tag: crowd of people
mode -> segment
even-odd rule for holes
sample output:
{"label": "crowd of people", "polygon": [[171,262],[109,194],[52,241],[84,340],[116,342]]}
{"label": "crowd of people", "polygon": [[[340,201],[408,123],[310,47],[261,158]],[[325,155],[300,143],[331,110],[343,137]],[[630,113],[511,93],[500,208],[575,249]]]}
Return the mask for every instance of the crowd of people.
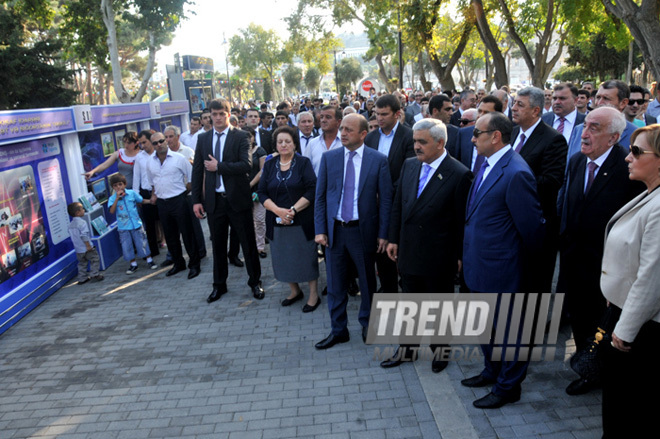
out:
{"label": "crowd of people", "polygon": [[[200,117],[193,117],[187,132],[169,126],[164,133],[148,131],[127,134],[126,147],[108,160],[133,158],[132,176],[113,182],[112,209],[123,209],[126,216],[124,257],[134,265],[133,247],[143,247],[137,256],[150,258],[158,253],[155,221],[159,221],[166,237],[171,276],[186,269],[181,239],[188,255],[188,279],[197,277],[206,250],[198,221],[208,219],[213,254],[213,284],[207,300],[211,304],[227,293],[228,263],[244,266],[237,253],[241,247],[249,285],[255,299],[264,299],[260,261],[269,246],[275,279],[289,285],[289,294],[280,303],[286,307],[306,298],[301,283],[309,286],[303,312],[315,312],[326,293],[332,333],[314,346],[324,350],[349,340],[347,302],[360,289],[359,321],[365,343],[372,300],[376,293],[480,293],[565,293],[565,319],[570,323],[577,350],[585,349],[606,313],[616,312],[601,377],[577,377],[565,391],[574,396],[602,387],[604,437],[620,437],[623,430],[651,428],[650,406],[629,395],[643,386],[659,387],[651,371],[658,353],[651,341],[660,330],[660,232],[660,198],[655,190],[660,184],[660,92],[610,79],[599,85],[561,83],[547,90],[528,86],[512,94],[506,87],[492,91],[467,89],[457,94],[427,91],[380,93],[364,98],[354,95],[336,99],[286,99],[274,108],[253,102],[237,109],[224,99],[213,99]],[[478,408],[496,408],[519,400],[529,361],[494,356],[492,345],[484,345],[484,371],[461,382],[468,387],[490,386],[491,393],[473,402]],[[411,346],[403,346],[381,367],[395,367],[413,359]],[[318,262],[324,258],[328,285],[320,292]],[[436,357],[431,364],[433,372],[442,372],[447,363]],[[80,243],[81,262],[91,249]],[[557,268],[559,273],[556,291],[552,282]],[[131,206],[142,203],[141,214]]]}

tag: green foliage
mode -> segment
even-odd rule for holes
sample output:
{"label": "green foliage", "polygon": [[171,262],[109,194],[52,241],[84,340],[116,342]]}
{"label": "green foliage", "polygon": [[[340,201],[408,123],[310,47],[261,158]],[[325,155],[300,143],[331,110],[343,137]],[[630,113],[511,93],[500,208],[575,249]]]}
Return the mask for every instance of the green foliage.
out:
{"label": "green foliage", "polygon": [[[568,57],[565,62],[571,66],[575,66],[582,74],[582,79],[587,77],[592,78],[621,78],[625,73],[627,68],[629,52],[628,47],[621,50],[617,50],[608,46],[608,36],[602,33],[599,33],[591,36],[577,44],[568,46]],[[639,67],[642,62],[642,58],[638,48],[633,53],[633,68]]]}
{"label": "green foliage", "polygon": [[304,83],[310,93],[311,92],[317,93],[319,89],[321,81],[321,73],[318,68],[313,66],[308,68],[305,74],[304,79]]}
{"label": "green foliage", "polygon": [[[53,15],[47,3],[33,0],[27,1],[3,2],[0,6],[0,66],[0,81],[3,91],[0,95],[0,110],[69,106],[75,102],[76,92],[65,88],[71,80],[71,72],[61,65],[58,56],[62,48],[61,44],[41,28],[50,26],[48,21]],[[39,36],[38,40],[32,37]]]}
{"label": "green foliage", "polygon": [[296,93],[299,90],[303,80],[303,69],[297,66],[291,65],[284,71],[283,77],[285,84],[286,88]]}
{"label": "green foliage", "polygon": [[355,86],[358,81],[363,77],[363,72],[359,61],[354,58],[343,58],[337,65],[337,81],[340,86],[344,86],[346,88],[351,88],[351,86]]}

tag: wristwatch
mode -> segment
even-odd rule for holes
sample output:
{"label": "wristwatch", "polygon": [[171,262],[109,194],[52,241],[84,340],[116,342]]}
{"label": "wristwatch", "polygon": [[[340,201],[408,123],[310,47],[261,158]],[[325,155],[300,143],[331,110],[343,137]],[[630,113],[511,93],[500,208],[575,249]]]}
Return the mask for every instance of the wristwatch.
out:
{"label": "wristwatch", "polygon": [[293,210],[294,214],[297,214],[297,210],[296,209],[293,205],[292,207],[291,205],[290,210]]}

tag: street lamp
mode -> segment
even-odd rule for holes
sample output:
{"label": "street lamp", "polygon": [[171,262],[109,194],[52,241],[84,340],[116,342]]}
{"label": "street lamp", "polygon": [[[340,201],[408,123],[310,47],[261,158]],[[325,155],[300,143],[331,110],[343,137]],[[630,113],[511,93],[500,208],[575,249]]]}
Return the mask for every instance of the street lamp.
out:
{"label": "street lamp", "polygon": [[223,40],[222,45],[224,46],[225,50],[225,56],[226,68],[227,76],[228,90],[228,94],[230,105],[232,105],[231,88],[231,83],[229,74],[228,63],[228,45],[224,32],[223,34]]}

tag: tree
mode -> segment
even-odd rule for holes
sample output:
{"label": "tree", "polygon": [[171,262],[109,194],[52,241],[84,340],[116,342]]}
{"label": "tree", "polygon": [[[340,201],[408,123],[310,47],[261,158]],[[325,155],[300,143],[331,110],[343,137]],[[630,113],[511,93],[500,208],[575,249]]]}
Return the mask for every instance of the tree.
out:
{"label": "tree", "polygon": [[256,78],[263,77],[267,78],[271,89],[275,79],[275,74],[283,64],[290,61],[291,57],[290,53],[286,50],[282,41],[273,30],[266,30],[262,26],[251,23],[247,29],[241,29],[239,35],[232,36],[230,40],[229,61],[234,65],[238,67],[241,73],[249,78]]}
{"label": "tree", "polygon": [[[142,100],[155,67],[155,55],[162,45],[167,45],[171,41],[172,33],[177,29],[184,14],[184,7],[188,4],[192,4],[191,0],[101,0],[101,14],[102,20],[107,30],[107,44],[111,67],[115,93],[120,102],[138,102]],[[117,23],[120,19],[132,24],[134,30],[142,32],[143,37],[135,48],[140,51],[144,50],[148,51],[147,61],[142,74],[138,90],[131,96],[122,83],[122,69],[119,51],[118,28]],[[117,16],[116,11],[123,11],[121,16]]]}
{"label": "tree", "polygon": [[[340,87],[346,89],[352,88],[355,89],[358,81],[363,77],[363,72],[359,61],[354,58],[344,58],[337,64],[337,81]],[[342,95],[345,93],[339,93]]]}
{"label": "tree", "polygon": [[61,44],[45,31],[51,26],[54,13],[47,1],[32,0],[5,2],[0,3],[0,66],[0,81],[3,91],[0,95],[0,110],[68,106],[75,102],[76,93],[66,87],[72,82],[72,72],[66,69],[59,56],[62,48]]}
{"label": "tree", "polygon": [[305,72],[304,81],[305,85],[309,91],[315,93],[317,96],[318,94],[321,81],[321,74],[318,68],[313,66],[308,68],[306,74]]}
{"label": "tree", "polygon": [[285,84],[286,88],[295,93],[299,92],[301,85],[303,81],[303,72],[302,68],[294,65],[290,65],[284,72],[283,77]]}
{"label": "tree", "polygon": [[625,23],[634,38],[635,43],[641,51],[647,68],[651,71],[656,81],[660,84],[660,44],[657,43],[660,41],[660,2],[656,0],[617,0],[614,2],[611,0],[600,0],[607,11]]}
{"label": "tree", "polygon": [[493,77],[497,88],[504,86],[509,84],[509,80],[505,58],[491,29],[487,15],[489,13],[484,9],[483,0],[470,0],[474,10],[477,27],[480,36],[492,58],[494,69]]}

